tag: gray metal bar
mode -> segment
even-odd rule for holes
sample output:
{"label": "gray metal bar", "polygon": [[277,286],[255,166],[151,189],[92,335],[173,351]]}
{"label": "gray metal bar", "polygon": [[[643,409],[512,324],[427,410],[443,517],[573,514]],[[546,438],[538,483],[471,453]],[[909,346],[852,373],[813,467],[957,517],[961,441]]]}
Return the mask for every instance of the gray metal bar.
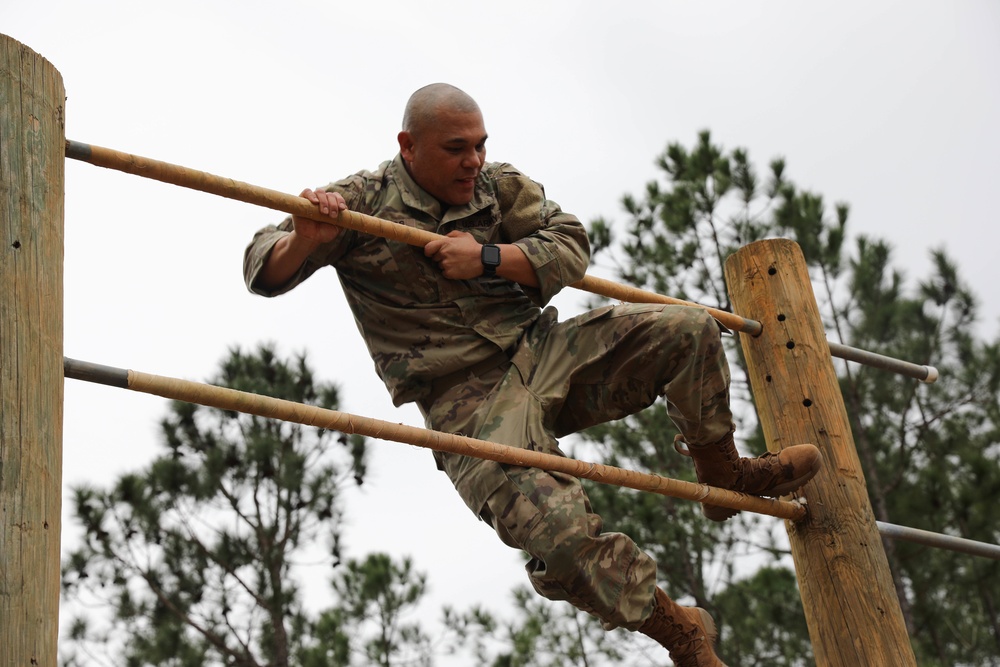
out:
{"label": "gray metal bar", "polygon": [[860,363],[877,368],[894,372],[909,377],[917,379],[925,383],[934,383],[939,376],[937,369],[931,366],[920,365],[833,342],[828,342],[832,356],[846,360]]}
{"label": "gray metal bar", "polygon": [[128,388],[128,371],[124,369],[87,362],[64,357],[64,375],[68,378],[107,385],[119,388]]}
{"label": "gray metal bar", "polygon": [[66,140],[66,157],[82,161],[89,162],[91,161],[91,149],[89,144],[70,140]]}
{"label": "gray metal bar", "polygon": [[893,524],[877,521],[878,530],[882,536],[916,543],[996,560],[1000,560],[1000,545],[991,544]]}

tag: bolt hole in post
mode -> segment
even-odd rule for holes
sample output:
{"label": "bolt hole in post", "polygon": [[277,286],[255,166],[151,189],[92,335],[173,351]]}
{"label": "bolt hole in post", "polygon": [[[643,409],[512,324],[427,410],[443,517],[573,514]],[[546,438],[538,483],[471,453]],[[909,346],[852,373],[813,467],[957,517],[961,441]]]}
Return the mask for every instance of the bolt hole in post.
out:
{"label": "bolt hole in post", "polygon": [[777,272],[776,268],[772,266],[773,267],[769,267],[768,272],[769,275],[775,275]]}

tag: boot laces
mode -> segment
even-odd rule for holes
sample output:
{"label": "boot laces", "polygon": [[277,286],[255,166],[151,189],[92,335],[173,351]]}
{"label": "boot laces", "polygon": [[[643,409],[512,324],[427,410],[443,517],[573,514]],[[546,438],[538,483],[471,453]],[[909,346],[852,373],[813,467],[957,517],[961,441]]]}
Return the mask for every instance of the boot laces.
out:
{"label": "boot laces", "polygon": [[684,632],[684,625],[678,622],[673,618],[668,618],[673,628],[672,643],[673,648],[668,652],[677,667],[697,667],[700,663],[699,656],[709,641],[703,628],[695,621],[689,621],[690,630]]}
{"label": "boot laces", "polygon": [[736,490],[753,492],[771,486],[774,481],[785,476],[785,471],[776,453],[768,452],[756,458],[744,458],[734,461],[734,471],[737,476],[736,482],[733,488]]}

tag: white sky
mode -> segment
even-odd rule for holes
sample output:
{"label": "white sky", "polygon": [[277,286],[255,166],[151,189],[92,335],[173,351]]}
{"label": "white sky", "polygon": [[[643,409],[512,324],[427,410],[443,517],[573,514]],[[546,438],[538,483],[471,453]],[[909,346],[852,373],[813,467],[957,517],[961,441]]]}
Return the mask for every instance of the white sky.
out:
{"label": "white sky", "polygon": [[[510,162],[546,186],[547,195],[587,222],[599,215],[623,220],[619,200],[659,175],[652,162],[671,140],[690,146],[705,127],[727,150],[743,145],[762,172],[773,157],[785,156],[788,176],[801,187],[851,205],[850,231],[888,239],[897,249],[896,260],[914,281],[929,268],[928,249],[944,245],[983,302],[983,335],[996,338],[1000,316],[994,261],[998,237],[995,194],[1000,173],[1000,5],[994,2],[859,1],[577,2],[384,2],[178,0],[167,2],[0,0],[0,30],[44,56],[61,72],[67,92],[67,138],[177,163],[294,194],[392,158],[403,105],[414,88],[447,80],[478,99],[490,133],[488,159]],[[200,381],[212,375],[230,345],[277,341],[284,352],[307,350],[321,377],[340,383],[343,411],[421,426],[415,407],[393,408],[359,338],[333,271],[323,272],[287,296],[268,301],[246,292],[241,275],[242,251],[255,230],[283,215],[68,160],[66,171],[65,354],[78,359]],[[369,481],[349,499],[348,557],[377,550],[409,555],[431,576],[430,614],[443,604],[497,603],[522,576],[519,557],[474,520],[423,449],[376,441]],[[84,481],[103,483],[147,463],[158,449],[158,421],[168,410],[163,399],[70,381],[64,398],[65,487]],[[578,307],[575,294],[558,302],[564,316]],[[64,545],[77,534],[64,512]]]}

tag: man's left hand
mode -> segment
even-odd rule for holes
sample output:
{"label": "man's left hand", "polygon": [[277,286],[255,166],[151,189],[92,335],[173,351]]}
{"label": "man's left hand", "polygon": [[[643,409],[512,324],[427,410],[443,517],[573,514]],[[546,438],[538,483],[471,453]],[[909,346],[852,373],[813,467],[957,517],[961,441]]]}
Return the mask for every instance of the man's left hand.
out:
{"label": "man's left hand", "polygon": [[476,238],[467,232],[453,231],[446,236],[432,241],[424,246],[425,255],[435,261],[440,268],[445,278],[456,280],[478,278],[483,272],[483,267],[481,259],[482,246]]}

